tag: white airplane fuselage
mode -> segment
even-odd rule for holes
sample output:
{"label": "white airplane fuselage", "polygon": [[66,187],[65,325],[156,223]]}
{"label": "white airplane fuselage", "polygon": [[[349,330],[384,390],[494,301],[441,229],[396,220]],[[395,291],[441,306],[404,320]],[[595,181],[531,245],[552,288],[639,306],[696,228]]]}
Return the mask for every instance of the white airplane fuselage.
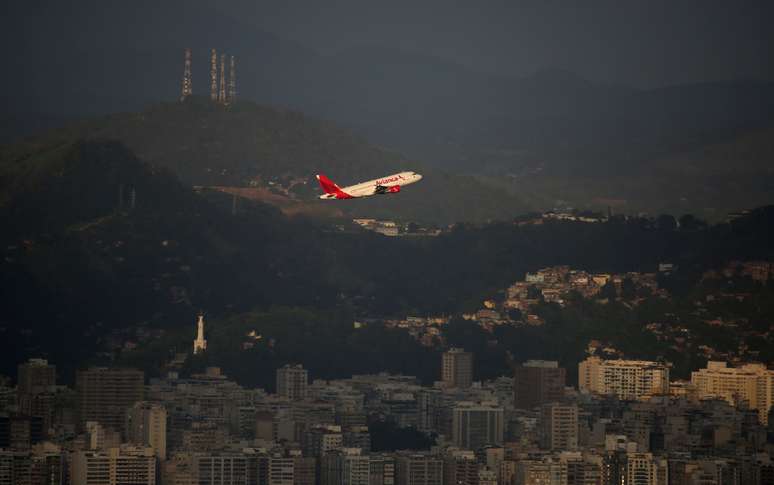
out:
{"label": "white airplane fuselage", "polygon": [[346,187],[340,187],[322,175],[316,175],[321,186],[326,193],[318,197],[321,199],[339,199],[367,197],[379,194],[388,194],[400,192],[400,187],[414,183],[422,179],[422,175],[415,172],[406,171],[371,180]]}

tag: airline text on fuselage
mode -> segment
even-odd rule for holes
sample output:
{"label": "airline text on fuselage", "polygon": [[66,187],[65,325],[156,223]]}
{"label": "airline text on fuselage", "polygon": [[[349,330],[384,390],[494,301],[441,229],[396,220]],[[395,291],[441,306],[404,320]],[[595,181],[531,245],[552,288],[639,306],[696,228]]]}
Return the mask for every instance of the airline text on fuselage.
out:
{"label": "airline text on fuselage", "polygon": [[394,176],[382,179],[379,179],[375,181],[376,185],[382,185],[388,183],[394,182],[399,180],[403,180],[405,178],[401,175],[399,174]]}

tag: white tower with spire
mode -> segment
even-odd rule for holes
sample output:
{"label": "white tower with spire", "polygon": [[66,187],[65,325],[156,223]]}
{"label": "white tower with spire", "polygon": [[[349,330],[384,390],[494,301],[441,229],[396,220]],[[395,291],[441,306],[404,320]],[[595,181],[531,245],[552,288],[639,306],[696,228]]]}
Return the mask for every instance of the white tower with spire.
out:
{"label": "white tower with spire", "polygon": [[203,314],[198,314],[197,328],[198,326],[197,337],[193,343],[193,348],[194,354],[198,354],[205,351],[207,346],[207,340],[204,339],[204,319]]}

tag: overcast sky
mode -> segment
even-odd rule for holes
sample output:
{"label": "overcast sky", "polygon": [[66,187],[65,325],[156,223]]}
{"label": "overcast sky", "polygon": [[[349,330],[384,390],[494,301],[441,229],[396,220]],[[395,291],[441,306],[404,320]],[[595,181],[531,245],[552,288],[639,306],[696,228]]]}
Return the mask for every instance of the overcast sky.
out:
{"label": "overcast sky", "polygon": [[678,83],[741,79],[774,79],[774,1],[662,0],[627,1],[615,0],[561,1],[478,1],[456,2],[450,0],[392,1],[343,0],[339,1],[238,0],[217,3],[224,13],[281,36],[325,52],[332,52],[365,44],[374,44],[431,54],[489,72],[525,75],[542,68],[559,68],[573,71],[593,80],[649,87]]}

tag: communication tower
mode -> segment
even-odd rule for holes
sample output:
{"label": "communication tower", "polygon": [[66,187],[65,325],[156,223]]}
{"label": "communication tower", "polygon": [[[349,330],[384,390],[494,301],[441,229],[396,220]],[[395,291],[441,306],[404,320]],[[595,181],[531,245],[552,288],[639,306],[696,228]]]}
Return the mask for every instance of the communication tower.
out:
{"label": "communication tower", "polygon": [[218,84],[217,61],[217,53],[215,48],[211,49],[210,64],[210,90],[211,100],[215,102],[218,100]]}
{"label": "communication tower", "polygon": [[234,56],[230,56],[230,67],[228,85],[228,104],[234,103],[236,95],[236,88],[235,65],[235,60]]}
{"label": "communication tower", "polygon": [[192,54],[190,48],[186,48],[184,55],[184,71],[183,75],[180,102],[184,101],[188,97],[192,95],[192,77],[191,70]]}
{"label": "communication tower", "polygon": [[220,75],[219,84],[218,101],[221,103],[225,103],[226,99],[225,67],[225,54],[221,54],[220,61]]}

